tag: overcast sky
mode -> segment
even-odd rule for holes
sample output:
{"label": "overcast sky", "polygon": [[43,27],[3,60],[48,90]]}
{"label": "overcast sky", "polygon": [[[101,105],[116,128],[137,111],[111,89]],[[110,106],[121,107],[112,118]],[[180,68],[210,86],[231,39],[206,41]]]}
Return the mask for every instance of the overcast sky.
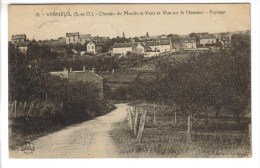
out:
{"label": "overcast sky", "polygon": [[[66,32],[78,32],[81,34],[90,34],[93,36],[106,36],[111,37],[122,36],[122,33],[125,32],[126,37],[132,37],[144,35],[148,32],[150,36],[164,34],[177,34],[184,35],[193,32],[207,32],[211,33],[220,32],[226,32],[250,30],[250,4],[195,4],[165,4],[161,5],[155,4],[140,4],[138,5],[54,5],[13,5],[9,6],[9,41],[12,34],[26,34],[29,39],[43,40],[46,39],[56,39],[59,37],[65,37]],[[52,12],[67,12],[68,10],[72,16],[76,12],[93,12],[94,16],[63,17],[59,16],[47,16],[47,13]],[[135,12],[143,12],[148,11],[156,13],[160,11],[161,15],[143,15],[126,16],[123,11]],[[170,15],[163,15],[163,11],[178,12],[183,11],[185,14]],[[114,12],[116,15],[119,10],[124,15],[101,16],[99,14]],[[206,12],[203,14],[186,14],[187,9],[188,10],[193,11],[199,11]],[[225,14],[210,14],[210,10],[215,11],[225,11]],[[41,15],[39,17],[35,16],[37,12]]]}

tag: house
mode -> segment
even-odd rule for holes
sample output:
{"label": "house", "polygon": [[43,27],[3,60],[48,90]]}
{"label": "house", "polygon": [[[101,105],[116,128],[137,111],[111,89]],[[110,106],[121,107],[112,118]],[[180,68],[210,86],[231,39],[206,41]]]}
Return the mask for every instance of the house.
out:
{"label": "house", "polygon": [[22,43],[25,42],[26,42],[27,38],[26,40],[26,35],[24,34],[15,34],[17,35],[12,35],[12,43],[14,44],[22,42]]}
{"label": "house", "polygon": [[134,50],[132,49],[133,43],[115,43],[112,47],[112,54],[115,55],[125,55],[129,52],[131,52]]}
{"label": "house", "polygon": [[132,52],[135,53],[139,53],[137,54],[142,53],[151,52],[151,48],[149,46],[142,42],[137,42],[139,43],[133,43],[132,48]]}
{"label": "house", "polygon": [[140,36],[139,39],[141,41],[150,40],[151,38],[149,36],[148,31],[145,36]]}
{"label": "house", "polygon": [[171,40],[167,39],[165,40],[160,40],[158,43],[159,48],[159,52],[168,52],[172,51],[172,47]]}
{"label": "house", "polygon": [[200,39],[200,44],[204,46],[202,47],[205,47],[205,45],[210,44],[208,45],[213,44],[217,43],[216,42],[216,37],[212,34],[207,34],[203,35]]}
{"label": "house", "polygon": [[75,32],[71,33],[66,33],[66,38],[65,36],[66,40],[66,44],[75,44],[80,42],[80,38],[78,37],[80,37],[79,32]]}
{"label": "house", "polygon": [[98,54],[102,53],[103,52],[103,48],[104,44],[102,41],[89,41],[86,46],[86,49],[87,53]]}
{"label": "house", "polygon": [[26,53],[27,51],[27,47],[28,43],[26,42],[19,42],[15,44],[18,48],[19,50],[19,52]]}
{"label": "house", "polygon": [[71,67],[70,70],[66,69],[66,67],[63,71],[51,72],[50,73],[51,75],[56,76],[63,78],[68,79],[69,82],[79,81],[92,83],[99,89],[99,93],[100,99],[103,99],[104,97],[104,81],[103,77],[102,77],[97,74],[96,75],[95,69],[90,70],[86,70],[85,66],[84,66],[82,71],[73,71]]}
{"label": "house", "polygon": [[160,39],[162,40],[152,41],[146,41],[145,44],[150,47],[152,52],[168,52],[172,51],[172,47],[171,40],[167,39]]}
{"label": "house", "polygon": [[19,34],[15,35],[12,35],[12,42],[17,48],[18,46],[19,52],[25,53],[27,52],[27,48],[28,42],[25,34]]}
{"label": "house", "polygon": [[133,43],[115,43],[112,47],[112,54],[115,55],[125,55],[129,52],[141,54],[143,54],[147,52],[152,52],[152,49],[144,42],[135,42]]}
{"label": "house", "polygon": [[221,33],[218,35],[218,39],[220,43],[221,42],[223,47],[229,47],[231,43],[231,35],[228,33]]}
{"label": "house", "polygon": [[83,45],[92,39],[91,34],[82,34],[84,35],[79,35],[79,43],[81,43]]}
{"label": "house", "polygon": [[182,47],[184,50],[187,49],[192,49],[196,48],[196,38],[194,37],[185,37],[187,38],[183,38],[181,39]]}

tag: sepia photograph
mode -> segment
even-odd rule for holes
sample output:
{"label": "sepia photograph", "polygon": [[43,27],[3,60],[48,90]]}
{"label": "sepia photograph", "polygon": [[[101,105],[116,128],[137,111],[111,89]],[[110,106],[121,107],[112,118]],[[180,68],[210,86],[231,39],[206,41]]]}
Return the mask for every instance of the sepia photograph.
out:
{"label": "sepia photograph", "polygon": [[172,4],[8,4],[8,141],[9,158],[122,158],[252,158],[251,97],[251,3],[195,4]]}

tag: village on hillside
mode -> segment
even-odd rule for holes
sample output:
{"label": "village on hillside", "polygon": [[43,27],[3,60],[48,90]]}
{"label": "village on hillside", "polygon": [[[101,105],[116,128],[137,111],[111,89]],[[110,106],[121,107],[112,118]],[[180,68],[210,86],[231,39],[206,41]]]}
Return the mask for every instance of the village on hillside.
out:
{"label": "village on hillside", "polygon": [[[66,33],[65,37],[61,37],[57,39],[45,40],[40,40],[36,42],[41,46],[49,46],[52,51],[61,53],[65,54],[71,53],[75,56],[94,55],[98,55],[106,53],[113,55],[119,56],[123,56],[130,53],[144,54],[145,57],[149,57],[154,56],[160,53],[177,52],[182,50],[191,51],[200,51],[211,50],[230,47],[231,41],[231,35],[235,33],[238,34],[249,33],[249,31],[245,31],[243,32],[236,32],[232,33],[228,32],[217,33],[211,34],[207,32],[199,33],[191,33],[188,35],[179,35],[175,34],[150,36],[148,32],[143,36],[131,38],[132,37],[126,38],[124,31],[122,37],[118,37],[110,39],[109,37],[100,37],[98,36],[92,37],[91,34],[81,34],[78,32]],[[12,35],[12,43],[19,47],[19,51],[26,53],[29,40],[25,34],[19,34],[15,35]],[[78,45],[77,49],[72,47],[70,51],[66,51],[66,45]]]}

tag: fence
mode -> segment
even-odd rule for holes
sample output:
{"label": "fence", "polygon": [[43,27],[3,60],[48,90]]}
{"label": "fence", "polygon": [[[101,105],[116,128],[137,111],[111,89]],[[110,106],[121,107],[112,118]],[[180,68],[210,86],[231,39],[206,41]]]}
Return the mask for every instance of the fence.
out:
{"label": "fence", "polygon": [[56,115],[54,114],[60,113],[63,106],[63,104],[56,104],[45,102],[34,102],[36,101],[28,102],[20,102],[14,101],[9,103],[9,118],[30,118],[50,118],[54,116]]}

